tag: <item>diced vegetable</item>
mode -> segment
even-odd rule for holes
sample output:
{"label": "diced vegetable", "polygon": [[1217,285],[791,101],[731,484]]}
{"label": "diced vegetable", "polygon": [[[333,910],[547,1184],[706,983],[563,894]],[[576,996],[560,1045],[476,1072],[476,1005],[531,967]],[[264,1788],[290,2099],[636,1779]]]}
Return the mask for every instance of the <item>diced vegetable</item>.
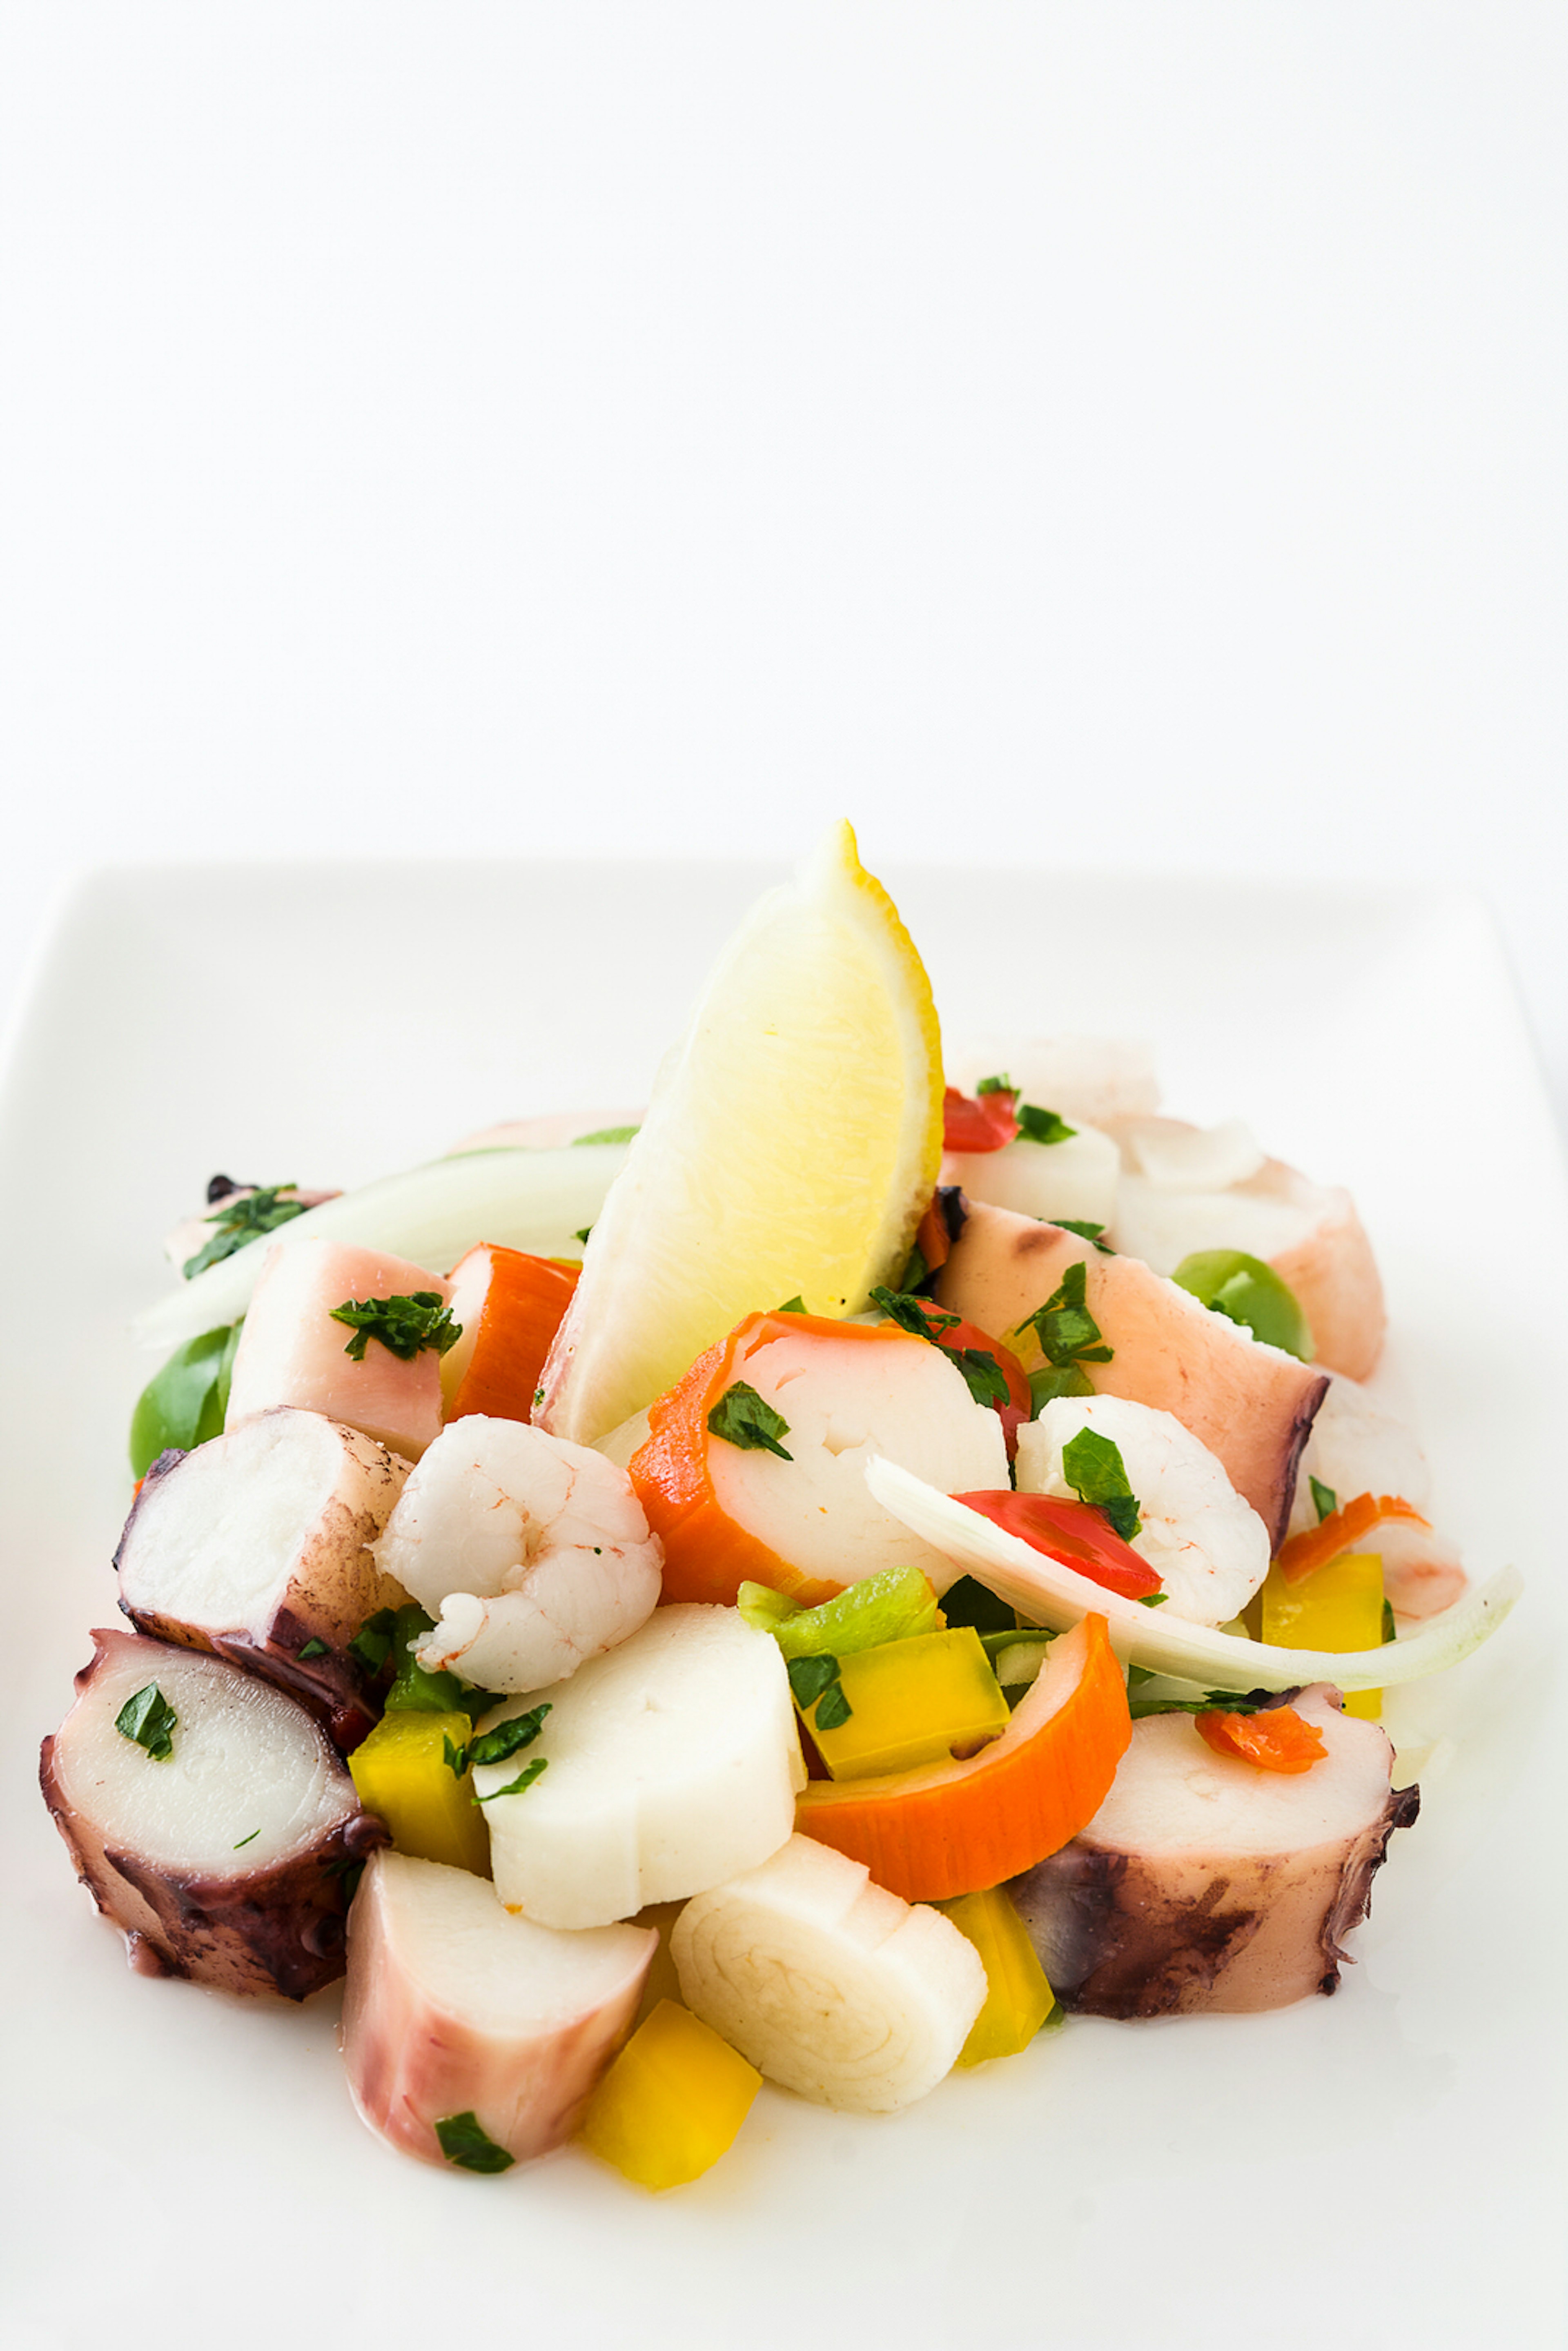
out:
{"label": "diced vegetable", "polygon": [[770,1632],[787,1658],[828,1653],[840,1656],[939,1630],[944,1615],[928,1579],[915,1567],[888,1569],[852,1584],[835,1598],[810,1609],[802,1609],[769,1586],[750,1583],[741,1583],[737,1603],[744,1619],[757,1629]]}
{"label": "diced vegetable", "polygon": [[1206,1306],[1249,1330],[1256,1338],[1307,1363],[1312,1360],[1315,1350],[1311,1327],[1289,1285],[1265,1262],[1239,1249],[1216,1249],[1191,1253],[1177,1264],[1171,1278]]}
{"label": "diced vegetable", "polygon": [[388,1713],[348,1761],[362,1805],[386,1823],[397,1851],[420,1859],[489,1876],[489,1843],[483,1814],[476,1802],[465,1758],[473,1726],[467,1714],[403,1710]]}
{"label": "diced vegetable", "polygon": [[951,2069],[987,1997],[986,1970],[972,1945],[936,1910],[912,1907],[869,1880],[864,1867],[798,1834],[768,1862],[688,1902],[674,1928],[671,1946],[687,2005],[770,2079],[816,2102],[854,2113],[893,2112],[925,2095]]}
{"label": "diced vegetable", "polygon": [[999,1886],[942,1904],[943,1912],[975,1946],[986,1968],[988,1997],[956,2063],[966,2067],[1020,2053],[1037,2034],[1056,2004],[1055,1996],[1017,1910],[1005,1889]]}
{"label": "diced vegetable", "polygon": [[1305,1580],[1386,1525],[1405,1524],[1430,1533],[1429,1523],[1421,1512],[1400,1498],[1364,1493],[1343,1501],[1321,1519],[1318,1524],[1288,1539],[1276,1554],[1275,1566],[1285,1583],[1294,1584]]}
{"label": "diced vegetable", "polygon": [[795,1813],[799,1830],[865,1864],[878,1883],[913,1901],[936,1900],[989,1887],[1027,1868],[1070,1840],[1092,1815],[1111,1786],[1131,1730],[1124,1681],[1106,1638],[1104,1618],[1091,1615],[1081,1627],[1053,1644],[1047,1665],[1011,1716],[1007,1730],[974,1758],[855,1782],[810,1782]]}
{"label": "diced vegetable", "polygon": [[675,2001],[661,1999],[612,2063],[590,2099],[579,2132],[589,2149],[640,2186],[657,2192],[689,2181],[706,2171],[731,2147],[761,2086],[762,2074],[706,2023]]}
{"label": "diced vegetable", "polygon": [[[1277,1561],[1261,1589],[1260,1637],[1266,1645],[1308,1647],[1327,1652],[1367,1650],[1378,1646],[1383,1640],[1384,1582],[1381,1557],[1375,1553],[1344,1552],[1292,1582]],[[1347,1713],[1375,1720],[1381,1714],[1381,1691],[1375,1688],[1349,1691],[1344,1699]]]}
{"label": "diced vegetable", "polygon": [[838,1679],[849,1712],[841,1719],[824,1722],[825,1708],[819,1704],[814,1716],[804,1707],[815,1743],[832,1779],[842,1782],[896,1772],[953,1756],[971,1754],[1009,1727],[1009,1711],[977,1635],[971,1627],[959,1627],[884,1644],[841,1657]]}

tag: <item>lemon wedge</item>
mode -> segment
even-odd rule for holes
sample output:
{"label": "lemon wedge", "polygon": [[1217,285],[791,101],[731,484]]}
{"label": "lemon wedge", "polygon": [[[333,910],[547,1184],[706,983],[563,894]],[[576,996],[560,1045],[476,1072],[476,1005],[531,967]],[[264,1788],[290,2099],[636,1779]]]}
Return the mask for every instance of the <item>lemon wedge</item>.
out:
{"label": "lemon wedge", "polygon": [[664,1061],[643,1126],[593,1227],[573,1301],[546,1366],[536,1422],[565,1438],[591,1444],[646,1406],[746,1314],[800,1296],[809,1313],[841,1318],[864,1307],[873,1284],[897,1280],[938,1172],[942,1128],[941,1042],[928,977],[890,896],[861,863],[852,826],[840,822],[793,881],[763,897],[721,956],[681,1040]]}

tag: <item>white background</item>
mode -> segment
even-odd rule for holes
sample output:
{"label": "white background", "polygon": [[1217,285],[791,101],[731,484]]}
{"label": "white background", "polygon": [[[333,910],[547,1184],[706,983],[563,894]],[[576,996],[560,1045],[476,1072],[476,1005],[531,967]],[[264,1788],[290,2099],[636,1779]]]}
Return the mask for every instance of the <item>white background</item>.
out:
{"label": "white background", "polygon": [[[1563,947],[1564,259],[1568,19],[1560,5],[97,5],[52,0],[0,13],[2,919],[0,992],[9,997],[62,877],[97,861],[463,853],[790,857],[831,813],[855,816],[868,859],[1094,867],[1474,882],[1499,914],[1560,1105],[1568,1109],[1568,951]],[[369,953],[425,955],[435,989],[462,937],[378,938],[372,873],[355,905]],[[191,986],[265,985],[265,975],[192,970]],[[1038,952],[1051,955],[1051,890],[1040,891]]]}

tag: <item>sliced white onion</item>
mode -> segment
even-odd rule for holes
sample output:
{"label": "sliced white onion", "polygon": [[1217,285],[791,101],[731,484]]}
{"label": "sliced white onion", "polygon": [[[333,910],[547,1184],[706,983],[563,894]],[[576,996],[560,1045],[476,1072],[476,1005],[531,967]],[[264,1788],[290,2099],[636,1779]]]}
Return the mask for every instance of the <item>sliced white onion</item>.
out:
{"label": "sliced white onion", "polygon": [[168,1349],[243,1316],[271,1244],[288,1248],[311,1238],[329,1238],[393,1253],[444,1272],[481,1239],[554,1258],[581,1256],[578,1232],[594,1221],[628,1147],[594,1144],[547,1149],[487,1149],[448,1158],[338,1195],[208,1269],[141,1314],[132,1329],[148,1346]]}
{"label": "sliced white onion", "polygon": [[1511,1566],[1407,1638],[1375,1648],[1344,1653],[1276,1647],[1186,1622],[1107,1591],[886,1459],[868,1463],[866,1479],[877,1500],[911,1530],[1032,1620],[1063,1631],[1092,1611],[1106,1616],[1113,1648],[1123,1662],[1230,1691],[1288,1688],[1322,1680],[1344,1691],[1383,1687],[1424,1677],[1453,1665],[1486,1640],[1504,1620],[1522,1590],[1522,1579]]}

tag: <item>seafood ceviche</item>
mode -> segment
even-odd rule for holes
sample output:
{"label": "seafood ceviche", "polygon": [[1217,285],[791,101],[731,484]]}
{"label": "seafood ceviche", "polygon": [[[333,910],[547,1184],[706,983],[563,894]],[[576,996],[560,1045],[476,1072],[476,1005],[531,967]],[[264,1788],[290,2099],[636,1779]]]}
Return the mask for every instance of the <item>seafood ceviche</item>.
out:
{"label": "seafood ceviche", "polygon": [[342,2056],[359,2114],[397,2149],[435,2164],[495,2174],[573,2141],[648,2189],[695,2179],[736,2140],[763,2080],[841,2111],[894,2113],[961,2067],[1018,2056],[1062,2020],[1260,2011],[1330,1991],[1392,1836],[1419,1802],[1381,1719],[1382,1692],[1454,1665],[1501,1623],[1518,1579],[1477,1587],[1431,1518],[1420,1446],[1367,1392],[1385,1330],[1377,1269],[1349,1196],[1268,1157],[1239,1122],[1205,1130],[1164,1115],[1141,1048],[1074,1038],[944,1040],[915,946],[843,827],[742,923],[641,1109],[492,1128],[435,1163],[346,1194],[220,1177],[168,1246],[181,1280],[142,1322],[166,1357],[136,1406],[130,1447],[138,1488],[114,1558],[124,1625],[104,1630],[41,1763],[43,1792],[79,1876],[140,1969],[235,1995],[304,1999],[345,1975]]}

